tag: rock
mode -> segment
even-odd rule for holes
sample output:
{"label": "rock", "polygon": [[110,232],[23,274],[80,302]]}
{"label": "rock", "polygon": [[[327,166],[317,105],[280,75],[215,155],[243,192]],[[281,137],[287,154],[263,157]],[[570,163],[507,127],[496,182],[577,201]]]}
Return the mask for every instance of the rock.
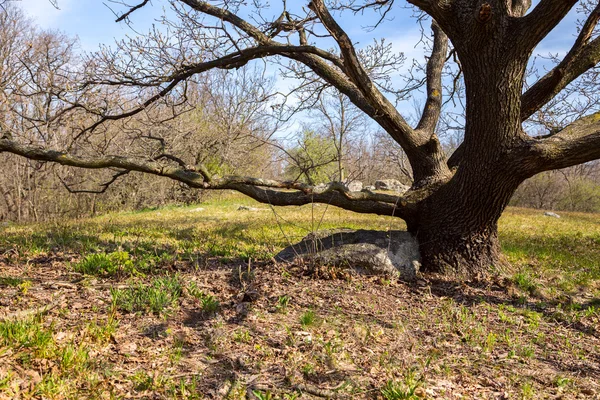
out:
{"label": "rock", "polygon": [[353,192],[357,192],[361,191],[363,187],[363,183],[359,181],[353,181],[346,183],[346,187],[351,191]]}
{"label": "rock", "polygon": [[117,348],[118,352],[123,355],[132,355],[136,353],[138,347],[136,343],[134,342],[124,342],[126,343],[119,344]]}
{"label": "rock", "polygon": [[240,211],[258,211],[261,209],[253,207],[251,207],[242,205],[240,206],[239,206],[237,210]]}
{"label": "rock", "polygon": [[375,186],[374,186],[370,185],[372,186],[367,186],[363,188],[363,191],[372,191],[376,190]]}
{"label": "rock", "polygon": [[345,229],[336,231],[323,231],[310,234],[299,243],[288,247],[275,256],[276,260],[294,263],[309,263],[347,268],[354,271],[370,275],[380,275],[396,277],[409,281],[416,279],[416,275],[420,265],[420,257],[417,242],[410,233],[403,231],[391,231],[387,232],[366,230],[352,230]]}
{"label": "rock", "polygon": [[383,180],[377,180],[375,183],[375,189],[380,190],[385,190],[396,191],[400,193],[404,193],[410,189],[410,187],[401,183],[400,181],[393,179],[387,179]]}
{"label": "rock", "polygon": [[553,212],[547,211],[548,212],[544,212],[544,216],[545,216],[556,218],[561,218],[561,216]]}
{"label": "rock", "polygon": [[204,211],[204,208],[200,207],[192,209],[191,208],[190,212],[200,212]]}

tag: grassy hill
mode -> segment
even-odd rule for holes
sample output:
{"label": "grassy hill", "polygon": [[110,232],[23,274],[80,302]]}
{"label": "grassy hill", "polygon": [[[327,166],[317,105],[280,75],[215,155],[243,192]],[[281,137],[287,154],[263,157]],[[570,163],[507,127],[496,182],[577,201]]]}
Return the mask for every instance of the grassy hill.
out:
{"label": "grassy hill", "polygon": [[379,278],[349,275],[343,271],[288,267],[271,262],[273,254],[314,230],[338,227],[381,229],[404,229],[403,222],[391,218],[356,214],[323,205],[272,209],[238,196],[224,195],[205,204],[108,215],[92,219],[33,225],[4,225],[0,230],[0,398],[87,398],[308,399],[315,398],[396,399],[441,398],[596,398],[600,393],[600,214],[561,213],[560,220],[531,209],[508,209],[499,224],[505,253],[515,268],[494,281],[462,283],[421,279],[413,285]]}

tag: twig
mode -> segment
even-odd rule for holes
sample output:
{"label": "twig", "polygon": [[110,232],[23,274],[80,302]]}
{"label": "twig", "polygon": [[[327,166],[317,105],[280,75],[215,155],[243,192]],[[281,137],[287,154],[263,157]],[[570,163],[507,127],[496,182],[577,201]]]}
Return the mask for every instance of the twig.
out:
{"label": "twig", "polygon": [[25,310],[23,310],[11,313],[4,316],[0,316],[0,320],[2,321],[10,319],[19,319],[30,315],[34,315],[38,314],[41,315],[46,313],[59,305],[64,298],[62,295],[48,304],[43,306]]}
{"label": "twig", "polygon": [[303,384],[299,384],[295,387],[302,392],[305,392],[315,396],[331,399],[336,399],[340,398],[337,393],[329,390],[321,389],[317,387],[311,385]]}

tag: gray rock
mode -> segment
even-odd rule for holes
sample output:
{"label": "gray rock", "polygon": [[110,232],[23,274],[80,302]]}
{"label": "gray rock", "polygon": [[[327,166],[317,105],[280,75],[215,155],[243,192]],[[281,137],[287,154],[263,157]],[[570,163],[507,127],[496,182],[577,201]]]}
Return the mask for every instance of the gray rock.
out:
{"label": "gray rock", "polygon": [[397,277],[409,281],[415,279],[420,265],[420,257],[417,242],[410,233],[403,231],[391,231],[387,232],[366,230],[351,230],[346,229],[335,231],[323,231],[310,234],[297,244],[286,248],[276,255],[275,260],[299,264],[304,263],[309,263],[347,268],[365,274]]}
{"label": "gray rock", "polygon": [[548,212],[544,212],[544,216],[545,216],[556,218],[561,218],[561,216],[553,212],[547,211]]}
{"label": "gray rock", "polygon": [[354,192],[358,192],[362,190],[363,188],[363,183],[359,181],[352,181],[345,184],[350,191]]}
{"label": "gray rock", "polygon": [[260,211],[260,209],[259,208],[251,207],[242,205],[240,206],[239,206],[237,210],[240,211]]}
{"label": "gray rock", "polygon": [[375,188],[378,190],[385,190],[396,191],[400,193],[404,193],[410,189],[410,187],[401,183],[400,181],[393,179],[387,179],[383,180],[377,180],[375,183]]}

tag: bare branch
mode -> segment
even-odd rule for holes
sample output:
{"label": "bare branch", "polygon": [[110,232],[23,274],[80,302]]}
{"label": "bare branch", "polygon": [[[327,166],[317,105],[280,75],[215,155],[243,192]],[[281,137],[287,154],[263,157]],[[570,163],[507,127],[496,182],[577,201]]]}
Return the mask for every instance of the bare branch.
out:
{"label": "bare branch", "polygon": [[87,81],[86,85],[98,84],[105,85],[124,85],[128,83],[140,86],[156,86],[168,82],[168,84],[156,94],[147,99],[137,107],[124,113],[109,115],[100,115],[100,119],[77,135],[75,141],[88,132],[92,132],[106,121],[123,119],[134,116],[138,114],[160,99],[166,96],[181,83],[192,76],[215,68],[224,69],[229,69],[238,68],[246,64],[252,60],[265,57],[270,55],[300,53],[312,53],[328,59],[333,62],[338,62],[335,57],[324,51],[313,46],[297,46],[273,45],[271,46],[260,46],[248,48],[210,61],[184,66],[171,75],[146,85],[140,82],[132,82],[114,80],[96,81]]}
{"label": "bare branch", "polygon": [[69,193],[76,194],[80,194],[84,193],[91,194],[98,194],[105,193],[109,187],[121,177],[127,175],[132,171],[126,170],[122,170],[113,175],[113,177],[108,181],[101,184],[100,183],[101,189],[97,190],[81,189],[74,189],[59,176],[60,181]]}
{"label": "bare branch", "polygon": [[126,19],[133,13],[137,10],[145,6],[149,1],[150,0],[144,0],[144,1],[133,7],[132,7],[126,12],[115,20],[115,22],[120,22]]}

